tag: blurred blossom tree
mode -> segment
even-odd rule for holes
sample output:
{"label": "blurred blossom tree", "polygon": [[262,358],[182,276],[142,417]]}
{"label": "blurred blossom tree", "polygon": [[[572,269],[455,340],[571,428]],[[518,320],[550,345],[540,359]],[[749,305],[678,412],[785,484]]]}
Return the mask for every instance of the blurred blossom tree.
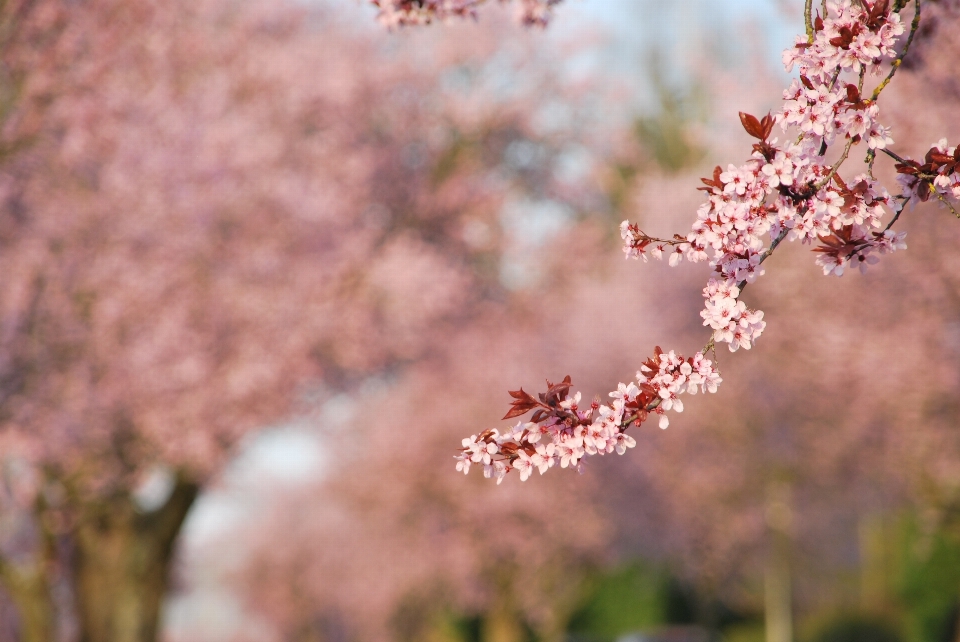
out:
{"label": "blurred blossom tree", "polygon": [[[536,508],[517,520],[512,508],[524,499],[512,485],[498,495],[444,480],[430,464],[445,425],[486,411],[499,374],[531,382],[536,373],[576,365],[591,383],[604,384],[631,365],[621,338],[673,330],[674,338],[692,340],[694,326],[680,288],[644,282],[645,292],[623,286],[630,274],[607,263],[597,227],[584,224],[556,237],[535,263],[562,268],[495,316],[453,340],[440,360],[409,372],[392,387],[358,403],[368,413],[391,418],[338,437],[337,466],[328,480],[278,504],[270,523],[244,541],[251,556],[243,576],[248,598],[292,637],[297,631],[323,637],[336,613],[347,619],[347,630],[369,632],[370,637],[427,639],[444,612],[497,614],[511,596],[514,624],[485,629],[486,639],[519,639],[523,621],[547,638],[564,619],[552,587],[539,584],[567,564],[573,586],[583,565],[601,558],[594,528],[619,529],[621,537],[642,539],[646,551],[663,550],[710,588],[749,608],[764,609],[756,578],[766,577],[766,605],[778,640],[792,635],[791,587],[805,611],[842,602],[841,590],[824,591],[824,577],[849,563],[850,549],[877,514],[888,516],[903,507],[933,507],[947,515],[957,486],[953,405],[933,402],[955,397],[954,360],[942,358],[958,313],[950,294],[956,270],[938,248],[955,234],[927,202],[902,220],[918,250],[866,274],[863,281],[828,282],[807,276],[810,262],[780,255],[777,281],[755,285],[755,298],[781,321],[767,332],[768,345],[750,361],[723,362],[731,390],[726,405],[694,408],[682,432],[636,434],[641,465],[559,486],[554,479],[540,480],[526,499]],[[926,148],[932,137],[960,135],[948,116],[956,101],[942,104],[946,73],[935,64],[916,65],[888,88],[890,118],[905,148]],[[496,475],[494,442],[521,447],[500,453],[512,464],[529,459],[523,473],[576,463],[575,447],[563,452],[530,438],[536,428],[521,424],[520,430],[474,439],[467,458]],[[549,415],[540,426],[559,433],[574,411],[586,414],[589,401],[569,394],[562,383],[546,401],[514,395],[516,409],[531,403]],[[666,176],[631,202],[656,204],[658,211],[696,208],[678,194],[679,178]],[[738,201],[737,171],[776,174],[774,163],[752,162],[704,182],[720,203]],[[838,216],[852,216],[864,196],[830,175],[840,200]],[[757,155],[770,154],[769,121],[744,117],[747,133],[756,134]],[[825,238],[848,227],[815,207],[806,213]],[[688,239],[643,239],[628,228],[629,251],[690,243]],[[821,252],[841,261],[819,261],[832,274],[858,254],[870,259],[866,244],[852,243],[850,254]],[[647,367],[675,381],[694,372],[675,362],[664,371],[663,355]],[[864,604],[886,609],[884,588],[864,584]],[[929,11],[947,35],[956,22],[947,10]],[[890,183],[899,168],[876,163],[876,177]],[[558,533],[552,520],[570,513],[583,516]],[[861,111],[842,92],[830,109]],[[549,605],[554,619],[541,620],[530,604]],[[329,509],[304,520],[302,505]],[[736,95],[758,101],[756,84]],[[821,182],[833,170],[820,159]],[[929,115],[921,132],[915,110]],[[352,588],[377,584],[376,595]],[[615,520],[596,509],[613,505]],[[279,536],[289,537],[290,547],[276,547]],[[917,44],[933,48],[924,33]],[[515,597],[518,586],[533,598]],[[328,577],[347,578],[333,587]],[[346,471],[377,471],[363,476]]]}
{"label": "blurred blossom tree", "polygon": [[[607,523],[595,498],[601,490],[588,480],[569,478],[545,485],[531,494],[516,486],[498,489],[450,476],[443,468],[423,462],[443,456],[451,414],[468,420],[476,415],[481,393],[493,394],[506,354],[519,348],[518,332],[503,336],[502,326],[489,316],[465,336],[451,338],[453,351],[470,358],[421,363],[400,380],[356,397],[363,413],[383,418],[369,423],[327,436],[325,446],[340,454],[320,482],[293,492],[279,490],[257,526],[214,546],[239,547],[241,564],[226,577],[231,586],[242,587],[246,608],[277,626],[283,639],[337,639],[337,629],[342,639],[415,641],[466,639],[454,627],[462,618],[479,617],[479,637],[486,642],[523,642],[531,634],[543,641],[562,641],[569,617],[582,598],[584,573],[609,560]],[[436,392],[447,384],[473,392],[437,404]]]}
{"label": "blurred blossom tree", "polygon": [[[708,199],[691,234],[660,240],[627,223],[621,230],[628,256],[713,261],[705,311],[690,324],[684,297],[666,289],[654,291],[658,308],[625,284],[628,272],[604,262],[604,233],[576,218],[603,201],[586,149],[613,145],[585,134],[584,87],[561,90],[550,65],[520,40],[494,63],[476,63],[502,46],[502,32],[408,31],[370,38],[333,11],[269,3],[7,0],[0,7],[0,579],[19,611],[18,633],[27,642],[76,637],[87,642],[153,641],[175,540],[194,498],[247,432],[307,410],[320,389],[353,391],[376,375],[393,374],[391,386],[363,398],[364,425],[330,437],[338,452],[335,475],[300,495],[280,497],[267,525],[238,536],[257,553],[241,573],[250,596],[289,637],[322,636],[333,612],[368,636],[419,639],[446,610],[487,614],[487,640],[517,640],[526,626],[544,639],[558,639],[578,597],[578,574],[610,553],[602,502],[630,490],[640,497],[628,513],[666,514],[667,547],[720,576],[747,569],[774,529],[794,537],[786,520],[767,519],[776,484],[788,484],[797,529],[868,500],[880,509],[910,493],[950,517],[960,503],[956,434],[956,359],[944,359],[936,347],[956,342],[956,267],[936,246],[947,233],[921,208],[904,216],[924,251],[907,253],[902,274],[823,292],[817,317],[792,289],[755,288],[785,328],[755,369],[731,365],[735,403],[687,435],[626,434],[629,427],[683,406],[679,393],[717,390],[716,342],[749,349],[766,324],[738,298],[783,239],[816,243],[825,273],[866,265],[904,243],[892,226],[908,201],[948,201],[960,192],[957,149],[911,132],[897,143],[926,154],[921,164],[895,154],[876,102],[916,34],[920,3],[829,3],[786,56],[801,69],[782,111],[764,119],[742,114],[744,129],[756,141],[750,160],[704,179]],[[483,431],[465,440],[458,469],[479,465],[491,476],[581,467],[584,455],[621,452],[641,441],[646,472],[641,481],[546,480],[533,489],[479,487],[436,468],[452,415],[469,431],[502,375],[533,380],[536,369],[584,362],[589,382],[609,386],[636,358],[619,344],[583,342],[585,330],[616,338],[635,336],[637,319],[650,317],[646,329],[684,335],[705,320],[711,340],[690,359],[659,350],[609,401],[584,398],[563,380],[538,397],[516,390],[509,416],[536,415],[507,431]],[[474,14],[481,0],[377,0],[381,21],[392,27]],[[928,48],[904,83],[919,97],[955,72]],[[544,25],[555,0],[513,0],[522,23]],[[839,166],[856,152],[866,156],[865,174],[839,176]],[[808,394],[781,397],[769,389],[776,376]],[[886,346],[855,353],[837,368],[838,346]],[[415,56],[396,56],[397,39],[416,40]],[[940,34],[950,34],[949,11],[939,8]],[[648,120],[640,131],[657,146],[657,127]],[[901,347],[889,346],[890,325],[900,328]],[[658,207],[683,204],[665,189]],[[895,173],[902,183],[899,196],[885,191]],[[779,124],[792,126],[782,143],[772,133]],[[892,467],[902,478],[876,477]]]}
{"label": "blurred blossom tree", "polygon": [[[365,36],[332,11],[266,3],[168,2],[13,0],[0,5],[2,160],[0,168],[0,498],[0,580],[18,608],[20,637],[26,642],[77,636],[86,642],[154,640],[174,542],[199,488],[215,474],[244,433],[303,411],[320,386],[339,390],[436,352],[444,336],[504,292],[497,265],[512,241],[497,215],[507,201],[574,204],[588,198],[589,162],[580,179],[553,170],[554,162],[580,134],[573,118],[556,130],[539,126],[536,106],[550,93],[551,73],[520,51],[516,87],[504,93],[501,73],[471,65],[467,54],[494,50],[496,39],[398,35],[423,40],[423,54],[415,59],[391,57],[391,43]],[[514,145],[531,149],[540,162],[524,162]]]}

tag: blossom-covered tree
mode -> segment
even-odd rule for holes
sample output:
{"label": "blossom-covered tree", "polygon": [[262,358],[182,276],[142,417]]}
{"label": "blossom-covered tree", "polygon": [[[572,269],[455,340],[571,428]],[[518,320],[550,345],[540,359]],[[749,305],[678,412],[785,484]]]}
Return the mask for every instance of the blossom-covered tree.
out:
{"label": "blossom-covered tree", "polygon": [[[570,616],[583,597],[585,574],[610,559],[608,523],[595,499],[602,490],[586,479],[560,478],[532,493],[514,485],[513,490],[468,483],[424,459],[443,455],[451,415],[470,423],[477,416],[482,394],[495,391],[504,356],[517,347],[518,335],[502,336],[502,327],[490,314],[466,336],[449,338],[453,352],[470,358],[423,362],[398,381],[357,396],[355,402],[363,411],[338,432],[326,435],[323,448],[337,454],[319,482],[294,490],[277,485],[265,511],[250,528],[207,544],[210,549],[230,546],[239,567],[224,571],[224,582],[237,589],[247,609],[270,622],[285,639],[334,639],[338,637],[369,640],[439,640],[458,618],[479,617],[481,639],[491,642],[521,642],[526,628],[544,640],[562,640]],[[472,392],[438,404],[435,390],[452,383]],[[362,421],[367,414],[383,419]]]}
{"label": "blossom-covered tree", "polygon": [[[948,431],[917,416],[953,381],[926,342],[949,337],[951,312],[930,316],[931,276],[950,281],[951,265],[931,248],[943,242],[942,219],[928,201],[898,223],[910,230],[914,251],[869,271],[862,281],[812,283],[809,262],[778,254],[777,275],[749,287],[776,323],[753,361],[723,359],[729,399],[695,406],[683,429],[667,433],[632,431],[640,446],[639,465],[600,478],[594,506],[614,505],[612,524],[635,526],[637,514],[649,513],[644,533],[620,533],[645,541],[659,536],[658,548],[737,598],[735,590],[756,581],[773,531],[791,541],[789,554],[805,563],[798,603],[806,607],[837,595],[823,591],[821,572],[847,557],[861,517],[902,506],[916,488],[929,488],[931,465],[938,473],[937,489],[949,491],[953,482]],[[486,495],[469,481],[463,487],[442,480],[421,465],[444,431],[489,407],[490,361],[506,376],[529,382],[537,371],[554,372],[571,364],[601,386],[632,358],[619,340],[654,334],[689,325],[669,306],[683,299],[678,287],[663,286],[652,307],[636,289],[624,287],[629,273],[608,268],[593,243],[595,228],[583,225],[539,259],[563,264],[564,278],[539,286],[535,313],[503,317],[471,341],[451,341],[450,365],[425,367],[360,406],[379,417],[381,404],[391,407],[391,421],[372,422],[337,444],[337,467],[327,482],[279,506],[271,524],[253,537],[253,565],[245,579],[252,600],[286,631],[323,629],[338,612],[356,626],[380,627],[381,634],[416,594],[432,608],[497,609],[487,569],[503,566],[504,550],[522,550],[530,541],[509,545],[516,488],[502,487],[503,495]],[[618,410],[582,398],[561,381],[540,398],[516,391],[511,412],[542,412],[538,426],[523,425],[511,436],[490,432],[468,440],[457,462],[460,471],[481,465],[498,475],[497,457],[528,478],[534,471],[585,463],[575,449],[609,453],[631,443],[623,431],[602,433],[586,418]],[[883,225],[870,229],[870,210],[880,217],[880,196],[841,182],[832,169],[852,151],[835,149],[833,165],[820,158],[814,186],[833,173],[799,216],[781,222],[778,235],[810,224],[807,241],[821,240],[819,269],[838,275],[853,262],[869,265],[882,245]],[[744,168],[722,170],[704,181],[709,200],[701,226],[738,235],[736,220],[718,222],[716,208],[743,206],[750,185],[763,187],[763,198],[742,212],[805,203],[790,187],[799,179],[772,147],[773,119],[743,119],[760,148]],[[669,386],[695,381],[709,390],[713,369],[695,373],[694,361],[661,352],[617,395],[634,397],[632,411],[656,414],[658,405],[683,406]],[[669,253],[675,263],[688,256],[698,238],[654,239],[627,224],[627,254]],[[539,550],[528,563],[504,565],[524,577],[527,591],[549,605],[549,592],[537,593],[536,581],[556,571]],[[908,191],[937,177],[898,161],[868,167],[882,181],[899,174]],[[893,98],[890,120],[904,149],[927,145]],[[594,518],[582,491],[596,491],[597,478],[589,474],[561,491],[569,494],[566,509]],[[747,314],[745,304],[719,297],[696,323]],[[558,514],[555,479],[530,489],[528,500]],[[873,99],[853,100],[844,87],[829,109],[876,114]],[[568,542],[549,529],[551,519],[538,513],[531,521],[547,533],[534,541],[546,550]],[[647,198],[665,209],[681,206],[674,181]],[[736,288],[761,268],[729,258]],[[861,140],[869,162],[875,160],[865,137],[847,136],[841,123],[833,136],[852,150]],[[357,604],[350,583],[366,586],[377,581],[381,591]],[[737,323],[720,329],[728,342],[746,348]],[[898,81],[930,90],[930,77],[899,74]],[[849,233],[880,245],[853,242],[839,252],[835,236]],[[335,505],[331,512],[303,519],[300,506]],[[842,25],[820,45],[844,51]],[[486,589],[486,601],[466,598],[478,584]],[[533,316],[543,323],[526,335],[520,327]],[[806,142],[815,158],[823,145],[823,136]],[[282,550],[276,546],[279,533],[298,543]],[[332,576],[349,578],[335,588],[324,580]],[[936,130],[956,138],[948,121]],[[384,475],[358,475],[370,466]],[[864,36],[881,38],[882,25]],[[815,35],[828,28],[811,21]],[[904,199],[889,199],[899,213]],[[811,320],[812,301],[819,313]]]}
{"label": "blossom-covered tree", "polygon": [[[934,248],[946,242],[942,219],[929,200],[899,222],[910,231],[913,249],[855,279],[833,282],[813,277],[824,269],[802,254],[778,254],[776,271],[750,288],[758,305],[778,320],[750,360],[721,358],[729,392],[710,404],[691,404],[680,431],[633,431],[639,462],[594,468],[584,460],[586,475],[561,488],[551,476],[529,489],[528,501],[545,511],[527,517],[541,535],[512,537],[525,530],[513,521],[517,489],[501,485],[502,495],[488,495],[469,478],[458,483],[436,476],[436,444],[459,425],[469,426],[491,406],[491,379],[536,380],[537,373],[576,369],[590,385],[605,386],[629,365],[635,344],[651,335],[694,341],[704,317],[689,314],[682,273],[667,281],[663,269],[631,288],[629,265],[610,266],[594,225],[578,226],[535,257],[538,265],[560,264],[559,278],[548,280],[487,323],[473,319],[474,338],[450,340],[448,360],[421,365],[406,378],[357,403],[363,412],[390,420],[352,423],[350,433],[330,442],[337,464],[325,482],[278,504],[270,519],[244,545],[251,561],[241,579],[249,601],[284,631],[324,632],[337,617],[345,617],[349,631],[370,627],[386,638],[412,612],[428,623],[435,609],[485,614],[499,609],[490,569],[508,567],[541,606],[551,607],[551,594],[537,583],[568,563],[575,584],[578,558],[544,557],[576,538],[595,556],[589,529],[553,532],[551,522],[573,511],[592,521],[599,507],[621,540],[641,542],[634,551],[671,557],[685,573],[754,609],[771,539],[783,545],[778,555],[802,562],[803,576],[795,579],[799,606],[807,611],[827,601],[834,607],[843,597],[823,579],[839,565],[850,564],[861,519],[925,504],[915,494],[937,469],[939,489],[949,490],[952,477],[949,429],[924,421],[917,413],[953,385],[937,346],[950,332],[951,315],[937,282],[956,272]],[[657,177],[635,200],[669,212],[692,206],[677,191],[687,177]],[[573,448],[560,451],[535,434],[533,452],[516,453],[521,474],[571,462]],[[911,114],[895,113],[889,119],[905,149],[929,143],[930,136],[910,124]],[[460,470],[484,465],[501,455],[479,436],[468,443],[474,457],[457,456]],[[552,399],[556,413],[584,412],[590,401],[565,391],[562,381]],[[897,81],[930,91],[931,80],[922,70],[912,77],[901,71]],[[504,557],[535,543],[542,548],[518,565]],[[663,375],[661,363],[676,359],[663,354],[642,376],[645,383]],[[890,181],[897,173],[895,163],[875,165],[876,177]],[[928,96],[913,108],[934,114],[936,98]],[[956,137],[947,120],[923,125]],[[379,587],[376,595],[354,593],[353,584]],[[516,392],[514,408],[539,401]],[[622,549],[607,540],[599,545],[608,555]],[[898,104],[895,83],[883,94]],[[326,507],[306,517],[303,505]],[[329,577],[348,578],[331,586]]]}
{"label": "blossom-covered tree", "polygon": [[[210,2],[142,4],[108,0],[79,4],[39,0],[3,4],[4,156],[0,176],[0,326],[0,467],[0,578],[18,608],[20,637],[31,642],[75,634],[89,642],[154,639],[174,542],[198,490],[221,466],[243,434],[305,410],[319,385],[339,390],[433,353],[436,337],[502,291],[494,266],[499,249],[496,213],[508,198],[577,201],[582,191],[575,181],[519,162],[509,173],[502,161],[511,143],[523,143],[547,157],[559,156],[568,137],[538,130],[527,104],[550,80],[550,73],[532,72],[522,90],[506,98],[484,90],[484,69],[469,70],[464,45],[428,34],[398,36],[420,40],[423,59],[393,59],[382,41],[360,34],[334,11],[282,4]],[[436,87],[437,70],[458,64],[478,77],[475,85]],[[495,44],[474,39],[474,51]]]}

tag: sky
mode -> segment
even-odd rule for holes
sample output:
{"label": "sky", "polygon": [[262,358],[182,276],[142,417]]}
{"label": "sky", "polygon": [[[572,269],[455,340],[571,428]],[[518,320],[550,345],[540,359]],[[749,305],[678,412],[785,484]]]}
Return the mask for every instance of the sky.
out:
{"label": "sky", "polygon": [[694,78],[699,56],[707,55],[727,66],[734,66],[746,56],[760,55],[771,69],[781,69],[781,52],[792,44],[795,34],[802,32],[802,2],[786,0],[687,0],[680,2],[665,0],[567,0],[558,7],[549,37],[568,38],[588,28],[598,29],[609,36],[603,46],[593,51],[593,63],[637,79],[640,107],[652,107],[644,102],[644,88],[649,81],[650,55],[656,51],[659,72],[669,81],[680,86]]}

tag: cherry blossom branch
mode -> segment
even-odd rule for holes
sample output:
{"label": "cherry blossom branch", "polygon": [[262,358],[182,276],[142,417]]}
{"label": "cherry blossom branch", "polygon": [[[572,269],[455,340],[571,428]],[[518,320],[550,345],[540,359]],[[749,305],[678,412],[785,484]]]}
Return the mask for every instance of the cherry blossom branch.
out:
{"label": "cherry blossom branch", "polygon": [[[379,9],[378,20],[389,28],[429,24],[434,21],[441,21],[453,18],[477,18],[477,9],[489,0],[368,0]],[[518,21],[527,26],[545,27],[549,21],[553,7],[562,0],[516,0],[517,14]],[[510,0],[498,0],[504,4]]]}
{"label": "cherry blossom branch", "polygon": [[[619,384],[608,406],[594,400],[588,411],[579,409],[581,393],[569,394],[572,384],[569,377],[534,398],[522,390],[510,392],[514,400],[505,420],[534,411],[530,419],[501,434],[495,428],[464,440],[456,468],[466,473],[472,463],[483,464],[485,476],[496,476],[499,483],[510,470],[518,470],[523,481],[536,469],[542,473],[554,465],[578,467],[583,456],[624,451],[636,442],[624,432],[657,413],[662,428],[669,424],[665,411],[683,411],[680,393],[715,392],[722,380],[716,366],[716,343],[727,343],[730,350],[750,349],[766,327],[762,311],[748,309],[740,297],[747,285],[764,274],[763,264],[786,239],[815,244],[816,262],[828,275],[842,276],[848,264],[865,271],[881,255],[906,248],[905,235],[891,229],[913,196],[925,202],[932,194],[956,212],[946,199],[960,199],[960,147],[949,147],[944,139],[929,149],[922,164],[902,157],[889,149],[893,142],[889,129],[881,123],[877,98],[901,64],[919,25],[919,5],[901,53],[894,48],[904,31],[898,11],[889,11],[889,1],[825,0],[822,16],[812,17],[812,0],[805,1],[806,37],[799,36],[783,58],[787,71],[799,66],[799,76],[784,93],[783,109],[760,118],[741,112],[741,124],[755,141],[751,156],[741,166],[716,167],[711,177],[702,179],[707,198],[688,234],[666,239],[650,236],[626,220],[620,225],[626,257],[645,260],[669,254],[669,264],[709,261],[712,272],[703,291],[705,306],[699,314],[712,333],[705,347],[689,359],[657,347],[630,384]],[[878,149],[895,160],[902,193],[894,197],[874,178],[872,168]],[[855,145],[867,144],[867,172],[845,180],[840,173]],[[886,60],[892,68],[868,100],[863,96],[866,72],[879,73]],[[800,131],[794,142],[781,144],[771,135],[776,124],[787,134],[793,127]],[[824,157],[830,146],[842,141],[845,147],[837,160],[829,166]],[[880,230],[887,208],[894,212],[891,221]]]}

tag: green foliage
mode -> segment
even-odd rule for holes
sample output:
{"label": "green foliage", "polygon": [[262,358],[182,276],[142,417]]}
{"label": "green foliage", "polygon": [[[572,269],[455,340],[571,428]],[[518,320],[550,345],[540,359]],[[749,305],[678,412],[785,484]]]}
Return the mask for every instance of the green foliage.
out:
{"label": "green foliage", "polygon": [[609,641],[628,632],[654,628],[668,624],[689,623],[693,618],[693,611],[688,597],[668,572],[636,562],[592,578],[588,601],[571,619],[569,630],[575,640]]}
{"label": "green foliage", "polygon": [[703,98],[695,88],[684,94],[667,86],[658,77],[654,80],[659,102],[659,110],[653,116],[640,116],[635,123],[635,133],[642,146],[662,170],[671,173],[678,172],[695,164],[703,157],[704,151],[692,141],[689,132],[690,123],[697,118],[697,111],[702,106]]}
{"label": "green foliage", "polygon": [[904,609],[904,621],[909,641],[914,642],[952,642],[957,616],[957,606],[960,595],[960,543],[954,536],[941,530],[924,534],[912,520],[905,524],[901,556],[901,570],[898,585],[898,594]]}
{"label": "green foliage", "polygon": [[763,621],[744,622],[727,627],[723,632],[723,638],[724,642],[765,642],[766,638],[766,632]]}
{"label": "green foliage", "polygon": [[845,614],[835,618],[825,625],[813,638],[813,642],[902,642],[902,638],[894,626],[885,620],[872,616],[857,614]]}

